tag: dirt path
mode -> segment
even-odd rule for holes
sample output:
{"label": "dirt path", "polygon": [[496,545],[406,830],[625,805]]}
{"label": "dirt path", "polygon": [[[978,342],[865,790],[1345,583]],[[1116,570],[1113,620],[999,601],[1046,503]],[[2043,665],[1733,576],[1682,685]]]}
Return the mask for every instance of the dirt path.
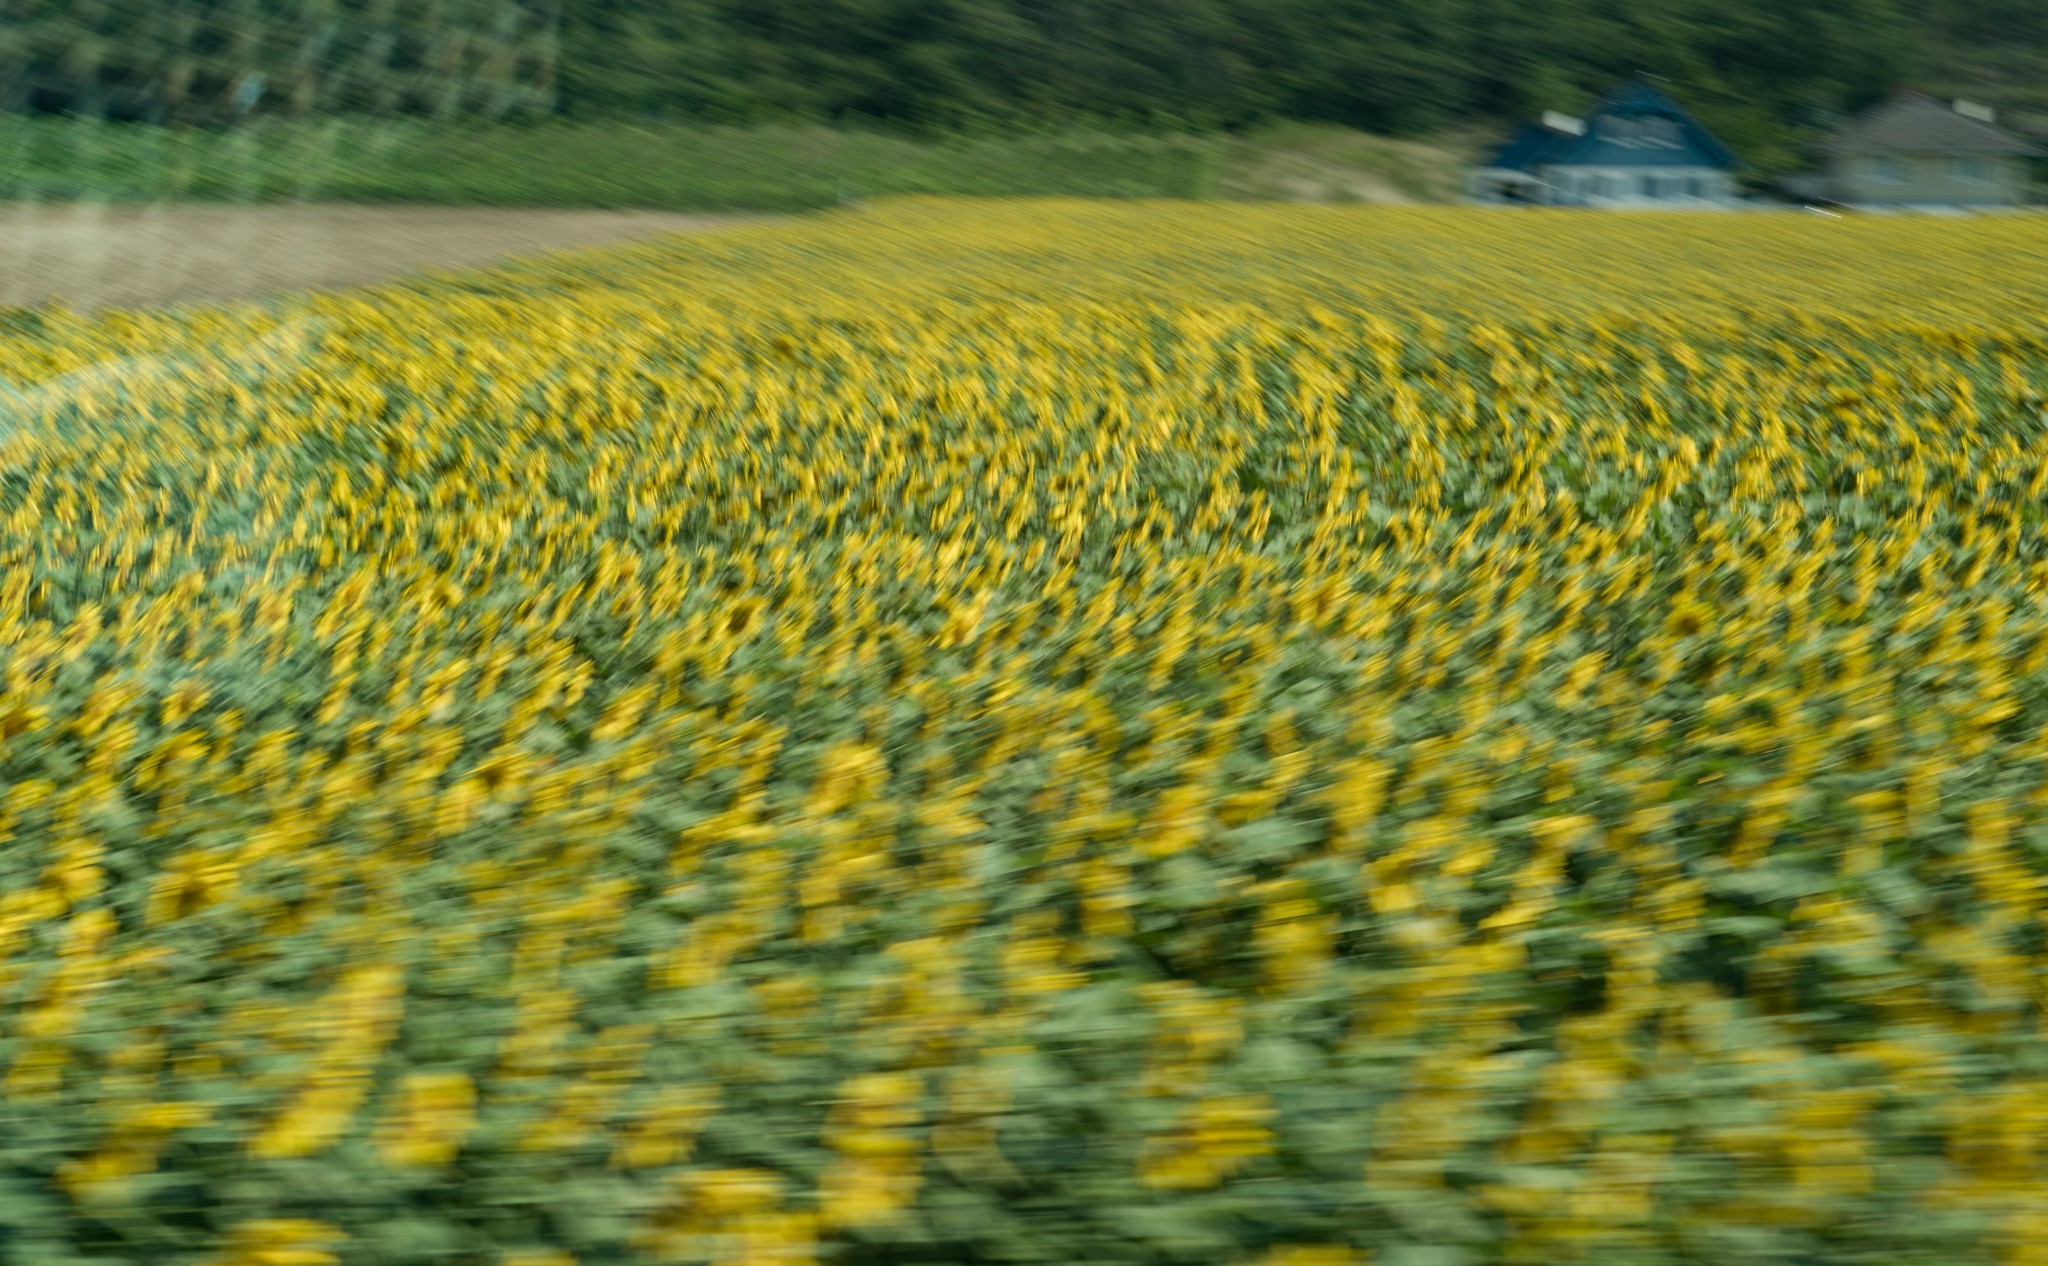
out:
{"label": "dirt path", "polygon": [[249,206],[160,205],[125,207],[90,204],[0,205],[0,307],[30,305],[57,299],[78,310],[259,298],[278,291],[355,285],[426,270],[480,265],[506,258],[615,242],[672,231],[698,231],[746,222],[747,218],[657,212],[305,205]]}

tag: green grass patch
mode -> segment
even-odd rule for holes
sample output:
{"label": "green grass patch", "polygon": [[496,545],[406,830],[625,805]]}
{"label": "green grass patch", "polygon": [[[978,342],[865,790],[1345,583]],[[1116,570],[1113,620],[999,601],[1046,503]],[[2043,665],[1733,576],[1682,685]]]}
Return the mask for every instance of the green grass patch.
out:
{"label": "green grass patch", "polygon": [[260,120],[233,130],[175,129],[80,120],[16,119],[0,137],[0,200],[245,201],[283,200],[693,210],[800,210],[889,195],[1150,197],[1328,201],[1444,200],[1453,196],[1474,144],[1464,135],[1427,141],[1396,140],[1329,126],[1287,124],[1238,135],[1071,129],[1052,133],[963,135],[926,138],[815,125],[726,126],[680,123],[443,124],[405,120]]}
{"label": "green grass patch", "polygon": [[723,210],[797,210],[892,194],[1202,197],[1215,194],[1231,145],[1218,137],[1073,131],[1049,135],[923,139],[818,126],[737,127],[571,123],[453,127],[421,122],[337,120],[261,121],[233,130],[170,129],[64,120],[28,120],[0,143],[0,198],[29,199],[259,201],[298,198],[334,201]]}

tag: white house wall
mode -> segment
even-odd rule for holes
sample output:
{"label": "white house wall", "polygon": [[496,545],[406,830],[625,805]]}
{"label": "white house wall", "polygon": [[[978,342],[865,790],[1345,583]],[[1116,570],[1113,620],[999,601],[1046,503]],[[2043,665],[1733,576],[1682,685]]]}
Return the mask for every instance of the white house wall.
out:
{"label": "white house wall", "polygon": [[2026,201],[2026,171],[2022,160],[2001,156],[1980,156],[1986,168],[1982,180],[1958,179],[1943,155],[1897,153],[1882,155],[1898,165],[1899,175],[1889,180],[1879,178],[1869,167],[1870,154],[1836,155],[1829,159],[1827,177],[1829,195],[1850,205],[1940,206],[2011,205]]}
{"label": "white house wall", "polygon": [[[1611,207],[1672,207],[1724,205],[1735,201],[1734,185],[1726,172],[1713,167],[1634,167],[1603,168],[1595,167],[1544,168],[1539,170],[1548,200],[1554,204]],[[1646,196],[1641,183],[1645,177],[1655,177],[1666,190],[1676,190],[1657,197]],[[1683,193],[1688,180],[1699,180],[1702,196],[1694,197]],[[1605,197],[1594,191],[1606,189]]]}

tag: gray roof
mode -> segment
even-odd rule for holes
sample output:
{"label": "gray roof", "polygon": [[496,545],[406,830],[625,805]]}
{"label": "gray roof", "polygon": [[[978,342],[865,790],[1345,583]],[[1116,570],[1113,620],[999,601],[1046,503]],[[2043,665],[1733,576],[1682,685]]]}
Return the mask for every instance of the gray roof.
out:
{"label": "gray roof", "polygon": [[1917,152],[1944,152],[1990,154],[2041,154],[2041,150],[1993,125],[1957,112],[1948,104],[1920,93],[1902,92],[1869,109],[1827,138],[1817,147],[1825,153]]}

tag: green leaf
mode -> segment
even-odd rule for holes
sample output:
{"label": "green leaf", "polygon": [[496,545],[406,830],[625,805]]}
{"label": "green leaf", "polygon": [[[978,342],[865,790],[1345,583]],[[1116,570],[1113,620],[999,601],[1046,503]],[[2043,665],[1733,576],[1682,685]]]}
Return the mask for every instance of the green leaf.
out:
{"label": "green leaf", "polygon": [[1266,818],[1243,825],[1229,832],[1226,838],[1240,854],[1259,861],[1273,861],[1289,856],[1322,839],[1323,832],[1316,826],[1284,818]]}

